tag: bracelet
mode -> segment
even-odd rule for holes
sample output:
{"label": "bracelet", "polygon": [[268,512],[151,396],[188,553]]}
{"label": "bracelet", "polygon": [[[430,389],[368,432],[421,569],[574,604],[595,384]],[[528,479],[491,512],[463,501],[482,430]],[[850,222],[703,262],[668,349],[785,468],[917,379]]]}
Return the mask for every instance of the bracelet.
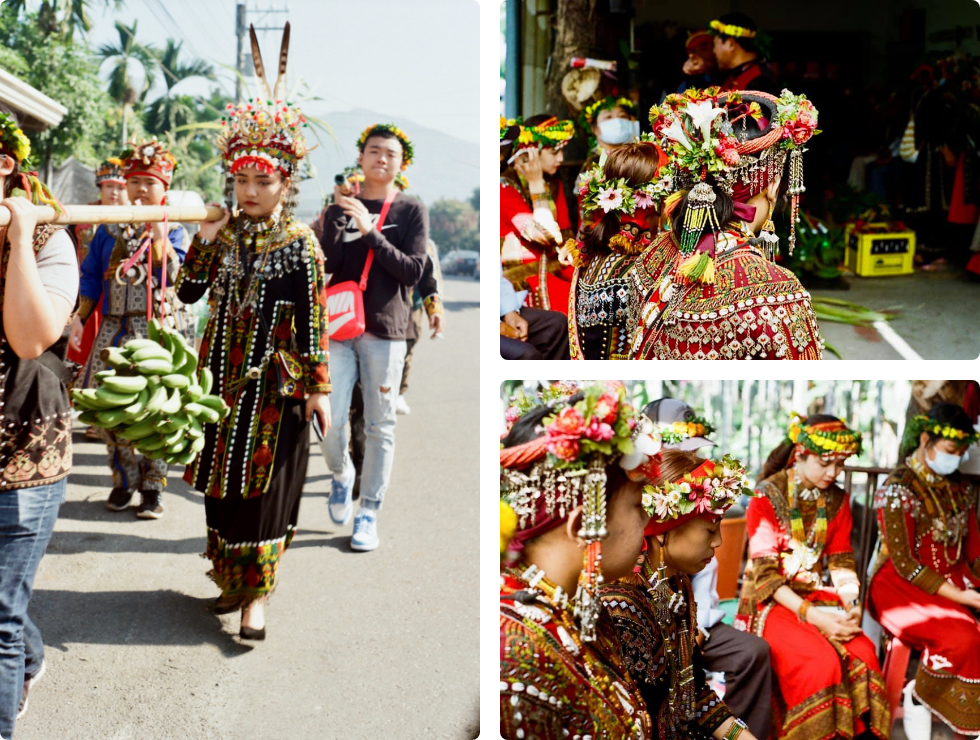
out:
{"label": "bracelet", "polygon": [[804,599],[801,603],[797,613],[799,621],[806,623],[806,615],[812,605],[810,601]]}
{"label": "bracelet", "polygon": [[545,191],[541,193],[537,193],[531,192],[530,194],[532,206],[546,204],[550,205],[551,199],[549,194]]}
{"label": "bracelet", "polygon": [[739,718],[735,718],[733,723],[725,735],[723,740],[736,740],[744,730],[748,729],[747,724]]}

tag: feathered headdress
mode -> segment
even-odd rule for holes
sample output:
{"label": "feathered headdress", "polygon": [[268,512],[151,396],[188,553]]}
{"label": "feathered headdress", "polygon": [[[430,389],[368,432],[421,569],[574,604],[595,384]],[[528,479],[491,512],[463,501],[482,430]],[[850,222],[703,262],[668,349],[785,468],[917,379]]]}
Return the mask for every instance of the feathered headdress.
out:
{"label": "feathered headdress", "polygon": [[127,179],[134,176],[150,176],[159,179],[169,188],[178,165],[176,158],[170,152],[168,146],[161,142],[154,136],[151,140],[141,139],[139,143],[134,140],[127,143],[127,148],[121,156],[124,175]]}
{"label": "feathered headdress", "polygon": [[297,106],[286,101],[286,73],[290,32],[290,24],[286,22],[280,49],[277,81],[272,87],[265,76],[265,70],[254,28],[250,26],[251,47],[258,84],[258,95],[239,105],[228,104],[221,123],[224,130],[216,143],[232,175],[245,166],[254,166],[270,175],[278,171],[283,177],[291,177],[297,172],[299,163],[309,150],[302,129],[308,126],[306,118]]}

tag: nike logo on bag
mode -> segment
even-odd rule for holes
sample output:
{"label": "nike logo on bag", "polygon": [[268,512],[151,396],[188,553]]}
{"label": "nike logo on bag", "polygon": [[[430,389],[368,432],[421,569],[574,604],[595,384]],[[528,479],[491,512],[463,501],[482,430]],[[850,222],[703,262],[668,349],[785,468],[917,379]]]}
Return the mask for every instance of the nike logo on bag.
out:
{"label": "nike logo on bag", "polygon": [[347,323],[355,318],[355,312],[351,311],[340,316],[330,319],[328,327],[328,335],[334,334]]}
{"label": "nike logo on bag", "polygon": [[354,309],[355,301],[353,292],[347,291],[328,296],[327,303],[328,316],[331,316],[328,327],[328,334],[333,334],[343,326],[356,317],[356,312]]}

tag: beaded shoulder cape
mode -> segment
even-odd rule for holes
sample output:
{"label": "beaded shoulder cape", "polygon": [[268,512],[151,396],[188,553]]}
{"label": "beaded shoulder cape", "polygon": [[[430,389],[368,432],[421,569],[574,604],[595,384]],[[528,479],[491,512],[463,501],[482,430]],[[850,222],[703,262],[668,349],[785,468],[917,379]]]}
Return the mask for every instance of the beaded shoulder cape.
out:
{"label": "beaded shoulder cape", "polygon": [[680,254],[672,232],[666,232],[642,255],[631,275],[642,304],[640,324],[633,343],[633,359],[820,359],[823,345],[808,293],[791,272],[771,262],[758,250],[747,243],[740,243],[715,258],[715,279],[713,283],[675,284],[675,274]]}

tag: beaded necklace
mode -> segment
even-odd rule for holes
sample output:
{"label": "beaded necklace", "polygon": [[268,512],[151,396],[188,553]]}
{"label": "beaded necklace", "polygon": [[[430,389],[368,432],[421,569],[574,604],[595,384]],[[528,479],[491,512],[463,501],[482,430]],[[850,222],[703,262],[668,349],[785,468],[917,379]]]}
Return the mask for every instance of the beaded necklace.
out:
{"label": "beaded necklace", "polygon": [[787,473],[787,500],[790,507],[791,553],[784,556],[784,565],[787,577],[791,578],[801,571],[809,571],[815,566],[819,559],[826,541],[827,525],[826,495],[820,490],[817,495],[817,515],[809,532],[805,531],[799,500],[804,497],[797,495],[796,469],[791,468]]}
{"label": "beaded necklace", "polygon": [[528,612],[528,608],[520,609],[518,603],[514,601],[515,609],[524,618],[523,623],[540,637],[543,642],[553,640],[552,635],[542,625],[548,621],[548,617],[555,622],[557,632],[565,650],[573,656],[581,660],[574,665],[583,669],[591,693],[600,700],[609,712],[617,718],[620,725],[628,728],[627,738],[643,738],[648,736],[643,720],[644,714],[642,706],[634,708],[629,704],[632,699],[618,679],[612,675],[609,668],[599,659],[598,654],[580,639],[569,603],[568,595],[556,584],[547,579],[543,570],[535,565],[520,562],[513,567],[504,571],[505,575],[525,585],[525,590],[537,596],[538,609],[546,614],[546,619],[540,620]]}
{"label": "beaded necklace", "polygon": [[[672,740],[686,736],[686,725],[695,719],[696,707],[693,660],[693,653],[697,628],[696,612],[690,605],[694,603],[693,590],[689,580],[681,580],[683,593],[674,592],[670,587],[665,565],[662,559],[655,570],[649,558],[645,557],[641,569],[641,575],[648,585],[647,590],[653,603],[655,616],[663,642],[669,680],[666,722],[657,720],[661,737]],[[686,607],[690,618],[689,622],[682,617]],[[671,638],[676,633],[676,646]],[[675,624],[675,617],[680,617],[679,624]]]}
{"label": "beaded necklace", "polygon": [[[262,278],[265,274],[265,266],[272,249],[263,249],[266,240],[260,245],[260,235],[275,232],[279,224],[280,210],[265,218],[255,220],[242,216],[236,224],[236,247],[234,251],[234,260],[229,278],[231,291],[232,309],[236,317],[240,318],[246,311],[255,307]],[[253,271],[253,259],[260,249],[263,253],[262,263],[257,271]],[[243,282],[245,284],[244,297],[241,291]],[[251,239],[251,248],[247,245]]]}

